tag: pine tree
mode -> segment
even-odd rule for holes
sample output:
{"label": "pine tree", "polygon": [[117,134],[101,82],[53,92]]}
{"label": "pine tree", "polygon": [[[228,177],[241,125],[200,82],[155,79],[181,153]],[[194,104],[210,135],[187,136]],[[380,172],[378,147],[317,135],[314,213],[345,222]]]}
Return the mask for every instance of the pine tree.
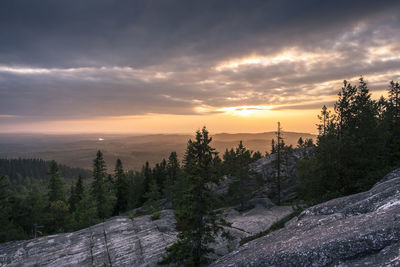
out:
{"label": "pine tree", "polygon": [[180,166],[178,158],[176,152],[171,152],[166,166],[166,170],[167,176],[166,180],[164,184],[164,194],[166,198],[172,202],[173,202],[174,198],[174,196],[175,186],[178,179],[178,175],[180,175]]}
{"label": "pine tree", "polygon": [[299,137],[298,141],[297,142],[297,147],[300,148],[304,147],[304,142],[302,138],[303,137]]}
{"label": "pine tree", "polygon": [[144,203],[145,199],[144,197],[145,193],[145,189],[144,178],[143,172],[136,172],[130,171],[127,173],[128,185],[129,183],[128,204],[128,210],[131,209],[135,208],[139,206]]}
{"label": "pine tree", "polygon": [[178,161],[177,153],[175,152],[171,152],[169,158],[168,157],[167,170],[168,176],[173,180],[175,180],[177,176],[178,172],[180,168],[179,159]]}
{"label": "pine tree", "polygon": [[245,209],[245,203],[249,198],[251,189],[247,183],[250,178],[251,171],[250,170],[250,164],[252,161],[251,152],[244,147],[242,141],[240,141],[237,147],[234,152],[234,157],[232,161],[233,168],[229,174],[234,181],[229,187],[228,194],[229,195],[239,202],[241,211]]}
{"label": "pine tree", "polygon": [[79,175],[78,180],[75,186],[73,184],[71,187],[69,201],[70,211],[73,212],[75,211],[77,203],[82,199],[83,193],[83,183],[81,175],[80,177]]}
{"label": "pine tree", "polygon": [[271,154],[275,154],[277,151],[275,143],[275,141],[273,138],[271,141]]}
{"label": "pine tree", "polygon": [[149,163],[150,162],[146,161],[144,166],[142,167],[142,171],[144,178],[144,184],[145,192],[148,192],[150,189],[150,185],[152,184],[153,180],[152,170],[149,165]]}
{"label": "pine tree", "polygon": [[380,122],[380,118],[387,121],[387,108],[384,99],[380,99],[380,104],[372,99],[366,82],[361,76],[358,86],[353,86],[345,80],[334,109],[335,114],[330,115],[324,107],[320,115],[321,124],[319,124],[320,133],[317,140],[317,145],[314,151],[314,156],[307,161],[301,162],[298,166],[301,179],[300,194],[305,198],[317,202],[366,190],[378,180],[383,174],[387,165],[387,154],[392,154],[384,151],[385,145],[385,137],[390,131],[387,122]]}
{"label": "pine tree", "polygon": [[64,187],[65,183],[63,178],[60,176],[57,164],[55,161],[52,161],[50,167],[49,173],[50,177],[49,184],[49,191],[48,195],[50,203],[51,202],[61,200],[61,201],[65,201],[65,192]]}
{"label": "pine tree", "polygon": [[79,201],[83,198],[84,191],[83,180],[82,176],[79,175],[78,180],[75,187],[75,191],[77,198],[78,202]]}
{"label": "pine tree", "polygon": [[75,222],[75,230],[81,229],[95,224],[99,222],[98,214],[97,209],[97,204],[95,200],[91,194],[89,194],[88,190],[83,190],[81,200],[77,203],[75,212],[73,214]]}
{"label": "pine tree", "polygon": [[106,164],[103,158],[103,153],[99,150],[96,155],[93,165],[93,180],[92,187],[92,194],[96,202],[97,207],[98,217],[103,219],[109,217],[111,212],[109,207],[106,195],[107,195],[106,181],[107,177],[106,168]]}
{"label": "pine tree", "polygon": [[276,182],[275,180],[276,185],[277,203],[279,205],[280,205],[281,199],[281,189],[282,161],[283,163],[282,157],[284,145],[282,136],[281,135],[281,131],[280,122],[278,122],[278,126],[276,134],[277,143],[276,146],[276,158],[275,162],[276,166]]}
{"label": "pine tree", "polygon": [[168,253],[160,263],[164,264],[173,263],[188,266],[198,266],[210,262],[206,255],[213,251],[209,246],[215,239],[216,234],[223,229],[217,223],[217,218],[213,209],[215,201],[211,189],[210,185],[219,181],[222,177],[215,175],[214,160],[217,154],[210,145],[211,140],[205,127],[201,131],[197,131],[195,141],[189,140],[184,161],[184,170],[190,182],[190,186],[183,195],[180,205],[175,209],[175,213],[177,220],[177,226],[179,230],[177,242],[166,249]]}
{"label": "pine tree", "polygon": [[115,167],[114,176],[115,181],[116,185],[116,199],[117,197],[114,213],[116,215],[127,210],[128,206],[128,201],[129,187],[126,176],[124,172],[122,163],[120,159],[117,159]]}
{"label": "pine tree", "polygon": [[252,158],[252,162],[256,162],[258,160],[262,158],[262,155],[260,151],[257,151],[253,153]]}
{"label": "pine tree", "polygon": [[389,96],[386,105],[386,109],[384,115],[384,126],[386,130],[387,134],[386,141],[387,153],[390,155],[388,159],[390,165],[396,167],[400,166],[400,86],[398,82],[391,81],[389,86],[388,93]]}
{"label": "pine tree", "polygon": [[12,193],[10,189],[10,185],[6,176],[0,175],[0,226],[1,224],[0,233],[0,242],[4,242],[13,240],[18,239],[22,239],[26,237],[21,227],[14,223],[12,219],[12,215],[13,209],[11,201]]}
{"label": "pine tree", "polygon": [[164,187],[164,183],[166,182],[167,176],[167,163],[165,159],[164,158],[161,162],[156,164],[154,169],[153,170],[153,178],[157,185],[161,193],[163,191]]}

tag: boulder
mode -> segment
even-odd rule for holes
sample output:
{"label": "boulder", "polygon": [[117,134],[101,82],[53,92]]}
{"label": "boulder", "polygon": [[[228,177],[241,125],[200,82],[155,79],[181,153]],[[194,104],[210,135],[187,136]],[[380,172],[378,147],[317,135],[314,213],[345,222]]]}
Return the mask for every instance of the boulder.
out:
{"label": "boulder", "polygon": [[214,262],[211,266],[400,266],[400,168],[385,177],[369,191],[332,200],[312,207],[304,211],[296,218],[287,223],[286,227],[250,242],[237,249]]}

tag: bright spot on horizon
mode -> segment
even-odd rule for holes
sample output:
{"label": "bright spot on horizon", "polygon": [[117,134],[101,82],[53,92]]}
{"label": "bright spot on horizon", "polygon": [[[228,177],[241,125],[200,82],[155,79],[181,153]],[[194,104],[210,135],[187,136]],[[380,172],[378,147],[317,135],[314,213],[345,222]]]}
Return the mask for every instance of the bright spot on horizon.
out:
{"label": "bright spot on horizon", "polygon": [[246,116],[254,115],[257,113],[263,112],[267,111],[271,109],[271,107],[263,106],[239,106],[237,107],[229,107],[220,109],[220,111],[222,111],[228,114],[236,115],[241,116],[248,117]]}
{"label": "bright spot on horizon", "polygon": [[98,141],[104,141],[104,139],[100,137],[99,136]]}

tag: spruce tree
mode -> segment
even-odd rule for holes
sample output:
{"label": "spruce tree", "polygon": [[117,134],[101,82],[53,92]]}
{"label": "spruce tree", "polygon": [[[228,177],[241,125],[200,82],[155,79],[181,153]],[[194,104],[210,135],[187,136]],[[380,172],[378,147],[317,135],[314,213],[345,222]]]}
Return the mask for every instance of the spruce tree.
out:
{"label": "spruce tree", "polygon": [[48,197],[50,202],[61,200],[61,201],[65,201],[65,192],[64,187],[65,183],[63,178],[60,176],[58,167],[56,162],[52,161],[50,166],[49,175],[50,176],[49,185]]}
{"label": "spruce tree", "polygon": [[10,184],[6,176],[0,175],[0,226],[1,224],[0,232],[0,242],[4,242],[13,240],[27,238],[23,231],[21,227],[14,223],[12,216],[13,208],[11,198],[12,200],[12,192],[10,189]]}
{"label": "spruce tree", "polygon": [[234,157],[232,161],[233,168],[229,174],[234,181],[234,182],[229,185],[228,194],[240,204],[240,210],[245,210],[245,203],[249,198],[251,196],[250,191],[251,189],[248,184],[248,179],[249,181],[251,172],[250,170],[250,164],[252,161],[251,152],[244,147],[242,141],[240,141],[234,152]]}
{"label": "spruce tree", "polygon": [[386,142],[387,152],[390,156],[388,158],[388,162],[391,166],[396,167],[400,167],[400,86],[398,82],[391,81],[389,86],[388,93],[389,96],[386,105],[386,111],[384,115],[384,125],[386,129],[387,135]]}
{"label": "spruce tree", "polygon": [[150,168],[149,163],[150,162],[146,161],[144,166],[142,167],[142,171],[144,178],[144,186],[145,192],[148,192],[150,190],[150,186],[153,181],[152,169]]}
{"label": "spruce tree", "polygon": [[173,202],[176,183],[178,179],[178,175],[180,175],[180,166],[178,158],[176,152],[171,152],[166,166],[166,172],[167,176],[164,185],[164,195],[169,201]]}
{"label": "spruce tree", "polygon": [[280,205],[281,199],[281,181],[283,157],[283,155],[282,157],[284,145],[283,140],[281,133],[280,121],[279,123],[278,121],[278,126],[276,134],[276,149],[275,147],[276,153],[275,166],[276,170],[275,175],[276,181],[275,181],[277,200],[278,205]]}
{"label": "spruce tree", "polygon": [[297,142],[297,147],[300,148],[304,147],[304,139],[303,141],[302,137],[299,137],[298,141]]}
{"label": "spruce tree", "polygon": [[96,157],[93,163],[93,174],[92,193],[93,197],[96,201],[98,217],[103,219],[108,217],[111,213],[107,204],[107,199],[106,194],[107,196],[106,181],[107,177],[106,168],[106,164],[101,151],[99,150],[96,155]]}
{"label": "spruce tree", "polygon": [[73,214],[75,222],[75,230],[81,229],[95,224],[99,222],[98,214],[97,209],[97,204],[95,200],[92,195],[85,188],[82,192],[82,196],[81,200],[77,203],[75,212]]}
{"label": "spruce tree", "polygon": [[77,182],[75,186],[73,184],[71,187],[69,200],[69,204],[71,212],[74,212],[76,208],[77,203],[82,199],[83,193],[83,183],[82,178],[83,177],[79,176]]}
{"label": "spruce tree", "polygon": [[128,201],[129,187],[126,176],[124,172],[122,163],[120,159],[117,159],[115,167],[114,176],[115,181],[116,185],[116,199],[117,197],[114,213],[116,215],[127,210],[128,206]]}
{"label": "spruce tree", "polygon": [[164,264],[173,263],[188,266],[198,266],[209,262],[208,254],[213,251],[209,245],[215,241],[216,234],[223,229],[217,223],[217,218],[214,209],[215,199],[210,186],[223,178],[216,174],[214,163],[217,153],[210,145],[211,140],[205,127],[200,131],[196,132],[195,141],[189,140],[184,161],[184,169],[190,183],[186,191],[182,197],[180,204],[175,210],[175,214],[177,219],[178,235],[178,241],[174,244],[166,249],[168,253],[160,263]]}

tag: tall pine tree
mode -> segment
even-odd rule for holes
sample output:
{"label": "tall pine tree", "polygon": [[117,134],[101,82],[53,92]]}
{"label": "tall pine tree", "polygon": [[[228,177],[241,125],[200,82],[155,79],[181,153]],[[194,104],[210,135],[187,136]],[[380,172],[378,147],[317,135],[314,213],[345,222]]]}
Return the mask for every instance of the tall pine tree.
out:
{"label": "tall pine tree", "polygon": [[184,161],[184,169],[189,181],[189,187],[182,197],[182,201],[175,210],[175,214],[177,219],[177,226],[179,230],[178,237],[178,241],[167,249],[168,253],[161,262],[162,264],[175,263],[187,266],[198,266],[209,262],[208,254],[213,251],[209,245],[215,241],[216,234],[223,229],[217,223],[217,218],[214,209],[215,199],[211,189],[211,184],[218,182],[221,178],[216,171],[214,164],[217,153],[210,145],[211,140],[205,127],[201,131],[197,131],[195,141],[189,140]]}

